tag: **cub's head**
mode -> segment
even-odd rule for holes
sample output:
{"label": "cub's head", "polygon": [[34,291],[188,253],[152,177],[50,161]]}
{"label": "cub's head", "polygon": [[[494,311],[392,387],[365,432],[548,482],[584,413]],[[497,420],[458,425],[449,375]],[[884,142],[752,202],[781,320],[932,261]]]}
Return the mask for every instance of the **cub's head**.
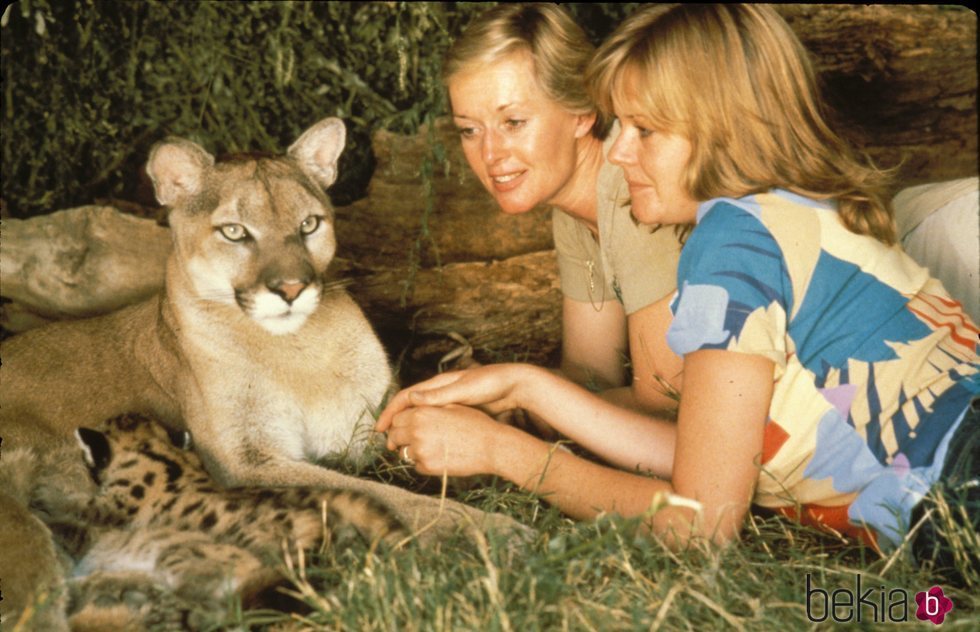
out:
{"label": "cub's head", "polygon": [[333,208],[324,190],[336,180],[337,163],[345,142],[345,128],[341,120],[329,117],[305,131],[281,158],[239,158],[216,163],[214,157],[192,141],[173,137],[152,148],[147,166],[159,202],[170,207],[170,221],[175,243],[174,253],[181,277],[195,301],[225,305],[236,309],[274,335],[295,333],[316,309],[323,291],[323,279],[336,250]]}
{"label": "cub's head", "polygon": [[141,416],[129,414],[107,420],[100,431],[80,426],[75,434],[92,477],[105,493],[120,495],[128,502],[141,499],[155,489],[162,489],[180,479],[199,474],[204,469],[195,453],[188,449],[190,440],[186,432],[170,432],[161,425]]}

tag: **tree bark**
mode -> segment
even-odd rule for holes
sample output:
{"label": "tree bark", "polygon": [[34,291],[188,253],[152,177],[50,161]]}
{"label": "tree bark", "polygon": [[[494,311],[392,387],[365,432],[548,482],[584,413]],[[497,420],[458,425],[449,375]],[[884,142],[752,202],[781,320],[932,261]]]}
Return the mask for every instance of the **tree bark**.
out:
{"label": "tree bark", "polygon": [[977,82],[977,14],[961,6],[887,5],[793,5],[778,5],[778,9],[807,48],[822,79],[827,100],[839,112],[843,135],[867,152],[881,167],[897,167],[895,190],[922,183],[976,175],[978,171]]}
{"label": "tree bark", "polygon": [[404,268],[357,269],[349,260],[337,260],[336,274],[352,281],[348,289],[367,314],[391,353],[404,357],[401,363],[403,378],[419,378],[431,373],[440,357],[460,346],[459,336],[469,344],[483,362],[522,361],[545,364],[553,360],[561,335],[561,296],[553,250],[545,250],[497,261],[454,263],[439,267],[423,268],[407,274]]}

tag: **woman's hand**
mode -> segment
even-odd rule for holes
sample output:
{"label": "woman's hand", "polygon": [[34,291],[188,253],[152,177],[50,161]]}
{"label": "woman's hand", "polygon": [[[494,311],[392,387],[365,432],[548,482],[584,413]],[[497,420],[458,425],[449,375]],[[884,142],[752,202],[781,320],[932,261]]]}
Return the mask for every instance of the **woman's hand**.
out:
{"label": "woman's hand", "polygon": [[479,410],[467,406],[451,405],[444,407],[407,407],[390,416],[387,441],[388,449],[397,451],[422,474],[460,477],[496,473],[496,455],[507,428]]}
{"label": "woman's hand", "polygon": [[435,407],[458,404],[477,408],[488,415],[494,416],[522,406],[523,388],[534,373],[541,370],[529,365],[513,364],[495,364],[467,370],[441,374],[401,391],[394,396],[380,415],[375,427],[378,432],[388,431],[395,416],[409,408],[418,406]]}

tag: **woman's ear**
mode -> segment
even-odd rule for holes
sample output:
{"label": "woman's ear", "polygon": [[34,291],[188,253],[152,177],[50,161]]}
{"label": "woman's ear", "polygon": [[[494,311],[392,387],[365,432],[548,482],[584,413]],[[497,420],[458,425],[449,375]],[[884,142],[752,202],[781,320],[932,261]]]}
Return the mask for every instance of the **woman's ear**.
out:
{"label": "woman's ear", "polygon": [[597,115],[594,111],[587,114],[578,115],[575,133],[575,138],[577,139],[582,138],[591,132],[597,120]]}

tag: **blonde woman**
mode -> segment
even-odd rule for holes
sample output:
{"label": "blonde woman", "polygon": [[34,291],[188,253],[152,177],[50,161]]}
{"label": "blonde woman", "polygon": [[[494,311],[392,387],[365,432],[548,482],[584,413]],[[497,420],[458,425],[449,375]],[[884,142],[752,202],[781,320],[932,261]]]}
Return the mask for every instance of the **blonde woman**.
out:
{"label": "blonde woman", "polygon": [[[625,171],[635,217],[647,224],[696,224],[682,254],[667,341],[683,361],[683,381],[677,426],[645,423],[540,369],[521,365],[482,368],[438,377],[399,393],[382,415],[390,447],[404,447],[426,471],[454,474],[493,472],[538,493],[575,517],[590,518],[602,510],[644,517],[647,528],[678,546],[696,535],[724,543],[736,537],[752,502],[855,536],[884,549],[902,543],[928,492],[940,487],[964,508],[974,529],[980,526],[980,486],[977,481],[980,411],[975,402],[980,386],[976,327],[935,280],[896,247],[891,213],[879,190],[881,174],[856,158],[826,124],[806,53],[786,24],[769,6],[683,5],[645,9],[628,19],[598,51],[588,74],[603,111],[615,113],[623,128],[609,155]],[[414,432],[426,419],[437,418],[443,409],[463,410],[474,427],[487,423],[479,415],[524,406],[621,469],[602,466],[541,444],[517,440],[505,426],[481,446],[480,455]]]}
{"label": "blonde woman", "polygon": [[[467,162],[505,214],[523,213],[543,204],[551,207],[563,298],[562,371],[574,381],[606,392],[604,396],[641,409],[667,409],[676,404],[664,396],[664,384],[677,381],[681,361],[667,349],[663,336],[669,321],[668,299],[674,288],[680,243],[671,230],[652,232],[649,227],[638,226],[631,217],[621,170],[606,162],[608,125],[598,120],[595,106],[585,86],[584,71],[594,49],[580,27],[556,4],[501,4],[478,17],[454,44],[442,71]],[[632,383],[625,367],[627,356],[632,360]]]}

